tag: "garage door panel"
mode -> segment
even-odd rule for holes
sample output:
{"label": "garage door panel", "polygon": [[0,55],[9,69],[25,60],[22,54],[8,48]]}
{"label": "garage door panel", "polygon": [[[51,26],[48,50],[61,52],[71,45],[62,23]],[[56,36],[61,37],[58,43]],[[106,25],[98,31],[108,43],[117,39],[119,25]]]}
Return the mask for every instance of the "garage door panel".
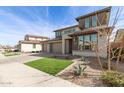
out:
{"label": "garage door panel", "polygon": [[53,48],[51,49],[53,53],[62,53],[62,43],[52,43],[51,47]]}

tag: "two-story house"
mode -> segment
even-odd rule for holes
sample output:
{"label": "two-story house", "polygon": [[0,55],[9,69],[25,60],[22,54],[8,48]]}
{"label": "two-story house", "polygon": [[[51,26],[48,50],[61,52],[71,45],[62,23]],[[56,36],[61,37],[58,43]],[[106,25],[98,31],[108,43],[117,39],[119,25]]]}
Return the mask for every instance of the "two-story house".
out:
{"label": "two-story house", "polygon": [[60,29],[54,31],[55,33],[56,38],[48,41],[44,42],[44,51],[49,52],[65,54],[79,55],[82,56],[96,56],[95,52],[94,45],[97,46],[98,49],[96,50],[98,51],[100,56],[106,58],[107,56],[107,46],[105,45],[107,41],[107,36],[108,32],[111,32],[111,27],[108,27],[109,19],[111,8],[112,7],[108,7],[91,13],[76,18],[78,25],[67,27]]}
{"label": "two-story house", "polygon": [[42,45],[43,47],[42,43],[43,44],[42,42],[50,39],[47,37],[40,36],[32,35],[25,35],[24,40],[19,41],[18,47],[20,52],[38,52],[42,51]]}

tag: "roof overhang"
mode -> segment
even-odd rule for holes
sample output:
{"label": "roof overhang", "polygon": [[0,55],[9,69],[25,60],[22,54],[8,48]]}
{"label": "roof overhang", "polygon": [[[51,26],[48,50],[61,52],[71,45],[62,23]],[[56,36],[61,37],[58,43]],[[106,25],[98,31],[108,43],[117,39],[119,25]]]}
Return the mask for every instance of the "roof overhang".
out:
{"label": "roof overhang", "polygon": [[38,41],[19,41],[20,44],[42,44],[44,42]]}
{"label": "roof overhang", "polygon": [[79,21],[79,19],[85,18],[89,16],[91,16],[95,14],[97,14],[103,12],[110,12],[111,10],[111,6],[109,7],[107,7],[103,9],[90,13],[87,14],[76,18],[77,21]]}
{"label": "roof overhang", "polygon": [[56,38],[49,40],[43,42],[47,44],[48,43],[61,42],[62,42],[62,38]]}
{"label": "roof overhang", "polygon": [[68,35],[71,37],[73,37],[83,35],[94,34],[99,32],[97,31],[104,30],[106,29],[107,34],[109,30],[109,34],[110,32],[109,28],[110,29],[113,27],[109,27],[105,26],[107,27],[102,27],[92,28],[81,31],[75,32],[71,34]]}
{"label": "roof overhang", "polygon": [[58,29],[53,32],[63,31],[64,30],[74,28],[79,26],[77,25],[73,25],[75,26],[70,26]]}

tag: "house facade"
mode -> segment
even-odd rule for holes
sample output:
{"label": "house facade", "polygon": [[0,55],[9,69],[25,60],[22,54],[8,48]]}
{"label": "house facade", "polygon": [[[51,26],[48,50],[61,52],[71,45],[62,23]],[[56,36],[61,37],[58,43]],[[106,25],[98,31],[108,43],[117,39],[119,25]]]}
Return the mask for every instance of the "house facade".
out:
{"label": "house facade", "polygon": [[42,51],[42,45],[43,47],[42,43],[43,44],[42,42],[49,39],[48,37],[39,36],[31,35],[25,35],[24,40],[19,41],[18,48],[20,52],[38,52]]}
{"label": "house facade", "polygon": [[112,7],[108,7],[101,10],[100,10],[84,15],[77,18],[76,19],[78,23],[78,24],[73,26],[67,27],[60,29],[55,30],[55,39],[49,40],[44,42],[43,46],[43,50],[47,52],[56,53],[65,54],[69,54],[83,56],[96,56],[95,51],[98,51],[99,55],[106,58],[107,56],[107,46],[105,45],[107,41],[107,35],[111,33],[111,27],[108,27],[109,19],[111,8]]}
{"label": "house facade", "polygon": [[121,40],[124,36],[124,29],[119,29],[119,31],[118,29],[115,37],[115,40],[113,41],[117,42],[121,41]]}

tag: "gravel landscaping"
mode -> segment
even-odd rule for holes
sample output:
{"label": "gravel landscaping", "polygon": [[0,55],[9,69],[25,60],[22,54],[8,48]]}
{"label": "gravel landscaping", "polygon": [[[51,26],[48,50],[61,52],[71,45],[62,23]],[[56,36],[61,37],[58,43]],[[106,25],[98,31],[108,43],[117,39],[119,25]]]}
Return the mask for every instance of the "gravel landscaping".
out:
{"label": "gravel landscaping", "polygon": [[[66,80],[70,81],[78,85],[80,85],[84,87],[102,87],[107,85],[103,85],[101,78],[101,74],[102,72],[99,65],[98,66],[98,61],[97,63],[96,59],[92,58],[92,62],[89,64],[84,72],[84,75],[79,76],[75,76],[74,73],[74,66],[70,68],[69,69],[69,70],[64,72],[60,75],[57,76],[59,77]],[[80,62],[78,58],[77,60],[74,61],[78,63],[74,65],[77,66]]]}

